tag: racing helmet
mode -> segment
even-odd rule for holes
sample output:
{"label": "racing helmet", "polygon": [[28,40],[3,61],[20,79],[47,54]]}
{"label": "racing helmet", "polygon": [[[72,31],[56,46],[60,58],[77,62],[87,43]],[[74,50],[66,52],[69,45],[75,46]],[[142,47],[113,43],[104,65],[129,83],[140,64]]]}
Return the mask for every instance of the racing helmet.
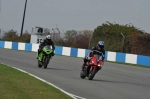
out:
{"label": "racing helmet", "polygon": [[47,34],[46,39],[48,42],[51,41],[51,37],[52,36],[48,35]]}
{"label": "racing helmet", "polygon": [[99,41],[97,45],[99,46],[97,46],[99,50],[100,49],[103,49],[105,44],[104,41]]}

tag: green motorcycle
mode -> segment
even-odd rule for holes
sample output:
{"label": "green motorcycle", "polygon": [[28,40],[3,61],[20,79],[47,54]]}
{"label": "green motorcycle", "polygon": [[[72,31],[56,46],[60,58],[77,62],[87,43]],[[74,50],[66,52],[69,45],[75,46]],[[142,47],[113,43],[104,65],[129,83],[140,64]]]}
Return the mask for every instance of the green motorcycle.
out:
{"label": "green motorcycle", "polygon": [[45,69],[46,69],[52,56],[53,51],[49,45],[45,45],[47,46],[44,46],[41,53],[39,54],[38,59],[38,66],[40,69],[43,65]]}

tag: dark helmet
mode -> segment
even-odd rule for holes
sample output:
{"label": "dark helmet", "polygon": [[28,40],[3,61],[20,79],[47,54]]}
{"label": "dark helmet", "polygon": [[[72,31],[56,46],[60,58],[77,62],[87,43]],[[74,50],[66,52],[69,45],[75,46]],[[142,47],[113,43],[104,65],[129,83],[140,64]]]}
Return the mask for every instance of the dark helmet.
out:
{"label": "dark helmet", "polygon": [[104,41],[99,41],[97,45],[98,45],[98,49],[103,49],[105,44]]}

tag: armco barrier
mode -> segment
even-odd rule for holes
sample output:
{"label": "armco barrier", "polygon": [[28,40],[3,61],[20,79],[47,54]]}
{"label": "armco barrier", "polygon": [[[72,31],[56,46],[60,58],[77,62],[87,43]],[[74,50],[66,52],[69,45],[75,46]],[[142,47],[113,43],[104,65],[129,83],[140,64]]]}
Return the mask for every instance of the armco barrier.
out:
{"label": "armco barrier", "polygon": [[[105,54],[106,52],[105,56],[105,60],[109,61],[120,62],[126,63],[137,64],[146,66],[150,66],[150,58],[149,56],[145,56],[133,54],[122,53],[116,52],[106,51]],[[39,44],[24,43],[18,42],[1,41],[0,41],[0,48],[4,48],[17,50],[21,50],[30,51],[37,52],[37,51]],[[58,46],[54,46],[56,47],[55,50],[55,54],[60,55],[71,56],[76,57],[80,57],[82,58],[86,56],[89,51],[88,49],[73,48],[69,47]]]}

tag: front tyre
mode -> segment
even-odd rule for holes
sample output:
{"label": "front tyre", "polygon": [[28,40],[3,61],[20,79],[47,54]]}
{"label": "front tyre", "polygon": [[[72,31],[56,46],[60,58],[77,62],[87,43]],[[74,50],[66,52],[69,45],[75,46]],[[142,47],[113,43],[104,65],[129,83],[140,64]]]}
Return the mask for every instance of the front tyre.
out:
{"label": "front tyre", "polygon": [[48,65],[52,56],[50,54],[48,57]]}
{"label": "front tyre", "polygon": [[46,69],[49,62],[49,57],[45,57],[44,62],[44,68]]}
{"label": "front tyre", "polygon": [[90,72],[88,79],[91,80],[93,79],[97,71],[97,68],[95,68],[91,71]]}

